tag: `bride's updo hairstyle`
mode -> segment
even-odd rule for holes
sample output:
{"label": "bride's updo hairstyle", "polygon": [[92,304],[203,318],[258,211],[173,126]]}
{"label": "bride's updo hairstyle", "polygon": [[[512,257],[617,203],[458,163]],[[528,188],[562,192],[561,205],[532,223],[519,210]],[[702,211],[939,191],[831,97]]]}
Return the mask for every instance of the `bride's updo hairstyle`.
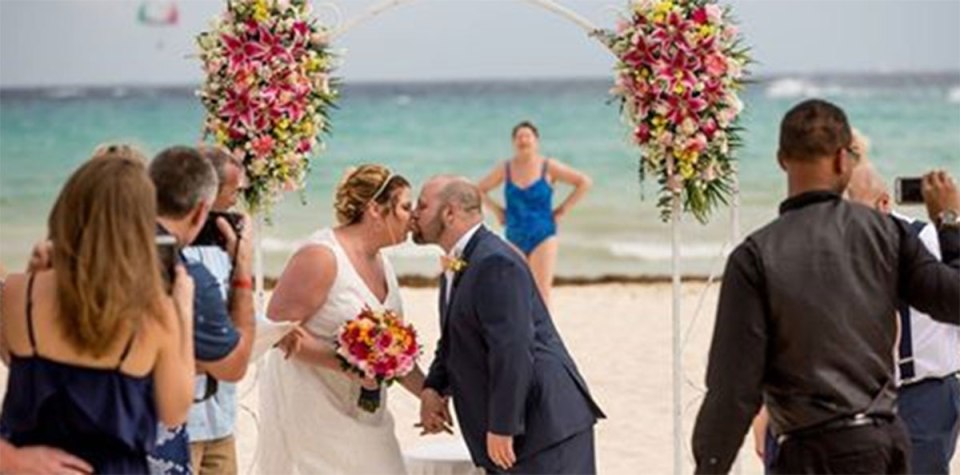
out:
{"label": "bride's updo hairstyle", "polygon": [[334,203],[338,224],[345,225],[360,223],[369,203],[375,203],[385,210],[389,208],[389,213],[394,213],[398,191],[404,188],[409,188],[410,184],[403,176],[393,174],[388,168],[378,165],[367,164],[348,169],[337,188]]}

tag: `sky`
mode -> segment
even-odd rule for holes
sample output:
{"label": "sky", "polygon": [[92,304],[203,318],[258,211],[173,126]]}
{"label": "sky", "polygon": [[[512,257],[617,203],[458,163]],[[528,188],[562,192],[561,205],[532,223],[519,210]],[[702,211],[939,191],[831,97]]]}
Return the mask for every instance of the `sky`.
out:
{"label": "sky", "polygon": [[[348,81],[396,81],[610,77],[614,57],[572,22],[525,0],[418,0],[396,7],[350,30],[334,44],[344,52],[343,63],[337,74]],[[183,85],[199,83],[201,75],[192,40],[224,6],[224,0],[177,0],[181,19],[175,27],[147,27],[135,21],[141,0],[0,0],[0,88],[64,85]],[[759,75],[829,73],[960,72],[960,0],[721,0],[732,6],[757,62],[752,71]],[[612,28],[618,11],[625,7],[626,0],[555,0],[598,26]],[[317,16],[329,23],[348,20],[380,2],[376,0],[313,0]]]}

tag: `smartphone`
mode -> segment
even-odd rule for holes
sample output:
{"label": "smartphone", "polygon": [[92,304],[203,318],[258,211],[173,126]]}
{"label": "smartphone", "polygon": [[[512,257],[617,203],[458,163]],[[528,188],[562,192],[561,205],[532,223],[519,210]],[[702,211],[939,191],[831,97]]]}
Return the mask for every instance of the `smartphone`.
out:
{"label": "smartphone", "polygon": [[922,178],[904,177],[898,177],[895,182],[896,190],[896,202],[899,204],[920,204],[924,203],[922,191]]}
{"label": "smartphone", "polygon": [[158,235],[155,239],[162,280],[168,293],[172,290],[172,286],[175,273],[175,267],[178,261],[178,255],[177,241],[172,235]]}
{"label": "smartphone", "polygon": [[242,231],[243,217],[240,213],[224,212],[217,212],[211,211],[201,230],[191,244],[193,246],[218,246],[222,248],[226,248],[227,242],[225,237],[221,232],[217,224],[217,219],[221,217],[225,218],[237,235]]}

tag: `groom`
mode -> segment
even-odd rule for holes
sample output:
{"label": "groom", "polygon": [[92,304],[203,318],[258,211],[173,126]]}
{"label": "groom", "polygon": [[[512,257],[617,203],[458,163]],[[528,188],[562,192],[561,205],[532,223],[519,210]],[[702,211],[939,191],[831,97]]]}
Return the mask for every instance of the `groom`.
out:
{"label": "groom", "polygon": [[592,399],[586,385],[565,348],[522,256],[482,225],[481,195],[478,189],[463,177],[440,176],[430,179],[422,188],[412,223],[414,239],[418,244],[437,244],[446,251],[449,264],[441,280],[440,293],[441,338],[422,393],[421,422],[426,432],[433,433],[446,429],[450,422],[446,407],[446,395],[452,395],[463,435],[475,463],[490,472],[541,474],[595,474],[593,425],[604,415]]}

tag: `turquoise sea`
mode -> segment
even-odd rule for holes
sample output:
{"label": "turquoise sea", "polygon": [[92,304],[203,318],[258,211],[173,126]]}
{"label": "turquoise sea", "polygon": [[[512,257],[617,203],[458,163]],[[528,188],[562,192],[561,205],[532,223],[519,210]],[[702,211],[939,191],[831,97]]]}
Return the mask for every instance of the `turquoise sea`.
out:
{"label": "turquoise sea", "polygon": [[[332,222],[331,191],[347,165],[372,162],[385,164],[418,184],[431,174],[455,172],[477,179],[510,153],[509,129],[518,121],[530,119],[541,128],[543,152],[592,174],[596,187],[562,225],[558,275],[591,277],[602,274],[661,275],[670,273],[670,226],[660,222],[654,204],[655,184],[637,184],[638,157],[619,118],[617,105],[608,97],[609,80],[346,84],[333,118],[334,130],[325,152],[315,157],[305,192],[289,195],[275,211],[264,235],[266,274],[277,275],[299,239]],[[34,90],[0,90],[0,259],[7,268],[22,268],[32,243],[45,234],[45,219],[62,182],[99,142],[126,140],[139,145],[151,154],[170,144],[192,144],[198,142],[203,111],[191,87],[157,89],[117,87],[96,89],[68,88]],[[786,189],[775,158],[778,123],[785,110],[806,96],[830,98],[846,109],[853,123],[872,139],[872,158],[889,180],[940,166],[960,175],[960,72],[938,75],[785,77],[759,80],[745,92],[745,147],[739,151],[742,200],[740,231],[745,234],[773,218]],[[722,267],[721,252],[731,233],[731,211],[721,209],[706,226],[688,220],[682,225],[684,273],[704,274]],[[435,273],[437,251],[407,245],[391,251],[401,273]],[[923,210],[907,208],[915,215]]]}

